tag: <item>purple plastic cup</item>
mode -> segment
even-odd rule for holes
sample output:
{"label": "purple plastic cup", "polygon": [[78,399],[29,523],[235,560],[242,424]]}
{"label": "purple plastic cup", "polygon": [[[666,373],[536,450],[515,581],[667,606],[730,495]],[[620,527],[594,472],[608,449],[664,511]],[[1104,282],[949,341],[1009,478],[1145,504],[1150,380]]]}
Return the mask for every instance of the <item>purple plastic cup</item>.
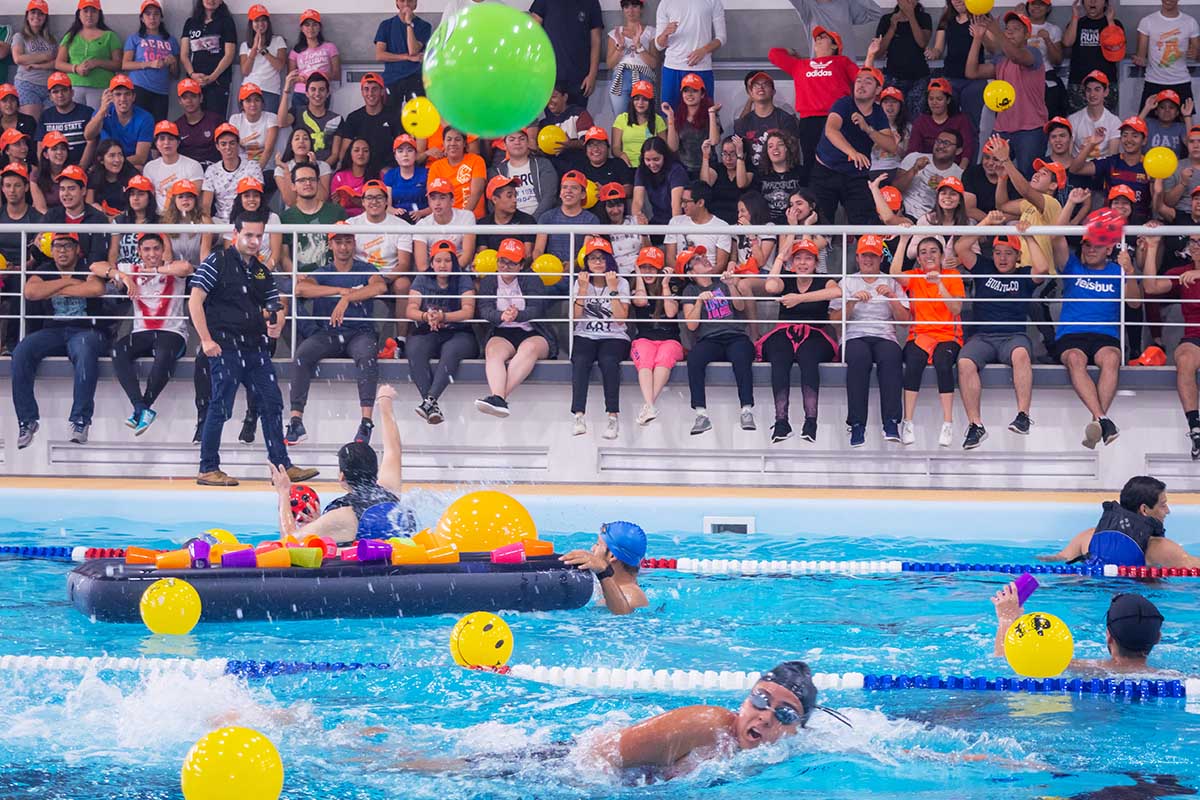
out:
{"label": "purple plastic cup", "polygon": [[191,568],[208,568],[211,564],[210,554],[211,548],[211,544],[201,539],[194,539],[188,545],[188,549],[191,560]]}
{"label": "purple plastic cup", "polygon": [[255,551],[251,548],[247,548],[242,550],[227,552],[222,555],[221,566],[225,568],[253,568],[257,566],[256,555]]}
{"label": "purple plastic cup", "polygon": [[1039,586],[1038,582],[1030,573],[1022,573],[1014,582],[1017,592],[1019,605],[1023,606],[1028,599]]}
{"label": "purple plastic cup", "polygon": [[392,544],[388,542],[369,539],[363,539],[358,542],[357,547],[357,551],[358,561],[362,562],[383,561],[390,561],[392,554]]}

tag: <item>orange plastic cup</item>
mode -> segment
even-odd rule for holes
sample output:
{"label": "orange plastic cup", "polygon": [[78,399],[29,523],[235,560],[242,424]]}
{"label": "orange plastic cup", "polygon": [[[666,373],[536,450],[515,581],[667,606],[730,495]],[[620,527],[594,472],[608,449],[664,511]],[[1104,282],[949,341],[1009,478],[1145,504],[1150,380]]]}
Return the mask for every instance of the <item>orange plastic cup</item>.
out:
{"label": "orange plastic cup", "polygon": [[459,553],[457,547],[453,545],[433,548],[427,550],[428,561],[424,563],[458,563],[460,559]]}
{"label": "orange plastic cup", "polygon": [[284,546],[283,542],[279,541],[268,541],[258,544],[255,548],[256,553],[262,553],[283,548]]}
{"label": "orange plastic cup", "polygon": [[191,553],[186,549],[180,549],[159,554],[156,559],[156,565],[157,569],[188,569],[191,565]]}
{"label": "orange plastic cup", "polygon": [[541,540],[524,540],[523,543],[526,557],[553,555],[554,551],[554,547],[552,542]]}
{"label": "orange plastic cup", "polygon": [[259,568],[284,568],[292,566],[291,558],[289,553],[289,549],[281,547],[277,547],[269,550],[256,550],[256,566]]}
{"label": "orange plastic cup", "polygon": [[392,552],[391,563],[395,565],[427,564],[433,563],[429,553],[425,548],[418,546],[413,546],[395,545]]}
{"label": "orange plastic cup", "polygon": [[331,537],[311,535],[304,540],[304,546],[308,548],[317,548],[322,550],[324,558],[329,559],[337,558],[338,554],[338,547]]}
{"label": "orange plastic cup", "polygon": [[428,528],[415,534],[411,537],[413,542],[427,549],[434,548],[441,546],[440,542],[431,532]]}
{"label": "orange plastic cup", "polygon": [[125,563],[133,565],[156,565],[158,557],[162,551],[141,547],[133,546],[126,549]]}

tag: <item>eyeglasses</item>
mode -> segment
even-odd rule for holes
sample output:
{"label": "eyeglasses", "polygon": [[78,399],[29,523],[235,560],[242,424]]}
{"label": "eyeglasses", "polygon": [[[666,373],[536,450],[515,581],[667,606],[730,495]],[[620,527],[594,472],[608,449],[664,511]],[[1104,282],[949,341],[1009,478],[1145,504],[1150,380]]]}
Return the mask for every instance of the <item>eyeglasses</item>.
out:
{"label": "eyeglasses", "polygon": [[751,705],[758,710],[772,710],[776,719],[783,725],[795,725],[801,720],[801,712],[789,705],[779,705],[772,708],[770,695],[763,690],[759,689],[751,692],[749,698]]}
{"label": "eyeglasses", "polygon": [[387,200],[386,196],[382,195],[363,195],[363,202],[383,202]]}

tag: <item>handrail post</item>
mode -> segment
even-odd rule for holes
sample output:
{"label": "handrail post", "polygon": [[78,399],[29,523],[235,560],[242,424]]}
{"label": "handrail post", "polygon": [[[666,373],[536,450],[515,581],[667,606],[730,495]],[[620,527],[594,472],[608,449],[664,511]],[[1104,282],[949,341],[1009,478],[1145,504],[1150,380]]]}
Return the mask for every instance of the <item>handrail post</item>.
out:
{"label": "handrail post", "polygon": [[[1119,293],[1120,297],[1119,320],[1119,340],[1121,356],[1121,363],[1126,363],[1126,316],[1125,312],[1126,308],[1125,301],[1126,276],[1122,267],[1119,274]],[[1145,320],[1148,310],[1143,302],[1142,308],[1143,320]],[[1140,353],[1134,356],[1140,356]]]}
{"label": "handrail post", "polygon": [[841,292],[841,311],[840,332],[839,363],[845,365],[845,353],[847,322],[847,304],[846,279],[848,275],[848,235],[844,231],[841,235],[842,246],[841,263],[841,280],[838,285]]}
{"label": "handrail post", "polygon": [[19,327],[18,342],[26,337],[27,330],[25,285],[27,280],[28,244],[28,235],[26,231],[21,231],[19,256],[20,262],[19,307]]}
{"label": "handrail post", "polygon": [[575,285],[575,235],[573,229],[569,234],[569,246],[567,263],[568,281],[567,293],[568,309],[568,357],[573,356],[574,333],[574,311],[575,303],[572,295]]}
{"label": "handrail post", "polygon": [[297,343],[299,307],[297,294],[298,270],[298,233],[291,234],[292,242],[290,263],[291,281],[291,312],[290,326],[291,330],[290,353],[290,360],[295,361]]}

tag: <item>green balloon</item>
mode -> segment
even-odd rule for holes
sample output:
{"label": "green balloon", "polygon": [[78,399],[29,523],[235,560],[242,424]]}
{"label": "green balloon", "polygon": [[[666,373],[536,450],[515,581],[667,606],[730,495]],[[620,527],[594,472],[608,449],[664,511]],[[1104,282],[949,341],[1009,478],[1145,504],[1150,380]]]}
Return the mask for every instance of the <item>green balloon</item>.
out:
{"label": "green balloon", "polygon": [[552,92],[556,77],[556,60],[548,35],[529,15],[496,1],[469,5],[439,27],[426,47],[423,63],[423,79],[428,97],[449,124],[468,133],[487,138],[503,137],[533,122],[543,110]]}

